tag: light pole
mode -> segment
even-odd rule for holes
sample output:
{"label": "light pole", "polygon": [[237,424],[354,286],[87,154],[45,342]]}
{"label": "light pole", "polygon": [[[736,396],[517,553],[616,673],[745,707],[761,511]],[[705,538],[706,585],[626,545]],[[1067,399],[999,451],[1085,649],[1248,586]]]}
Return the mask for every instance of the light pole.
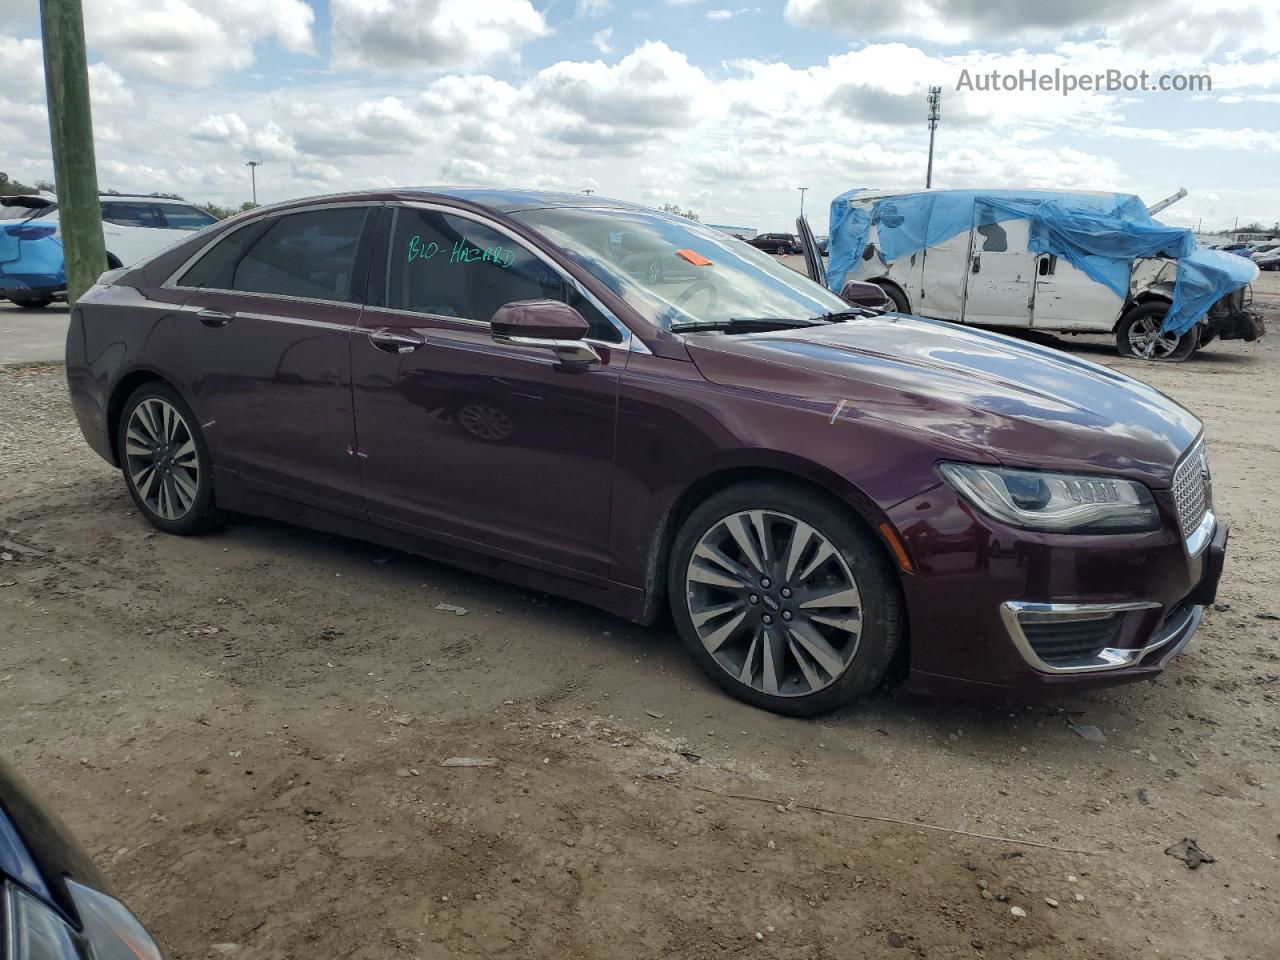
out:
{"label": "light pole", "polygon": [[251,170],[252,198],[253,205],[257,207],[256,192],[256,168],[264,163],[259,160],[252,160],[245,163]]}
{"label": "light pole", "polygon": [[804,217],[804,202],[805,194],[809,188],[806,186],[796,188],[800,191],[800,216]]}
{"label": "light pole", "polygon": [[941,86],[930,86],[927,101],[929,106],[928,123],[930,134],[926,185],[927,189],[931,188],[935,132],[940,119]]}

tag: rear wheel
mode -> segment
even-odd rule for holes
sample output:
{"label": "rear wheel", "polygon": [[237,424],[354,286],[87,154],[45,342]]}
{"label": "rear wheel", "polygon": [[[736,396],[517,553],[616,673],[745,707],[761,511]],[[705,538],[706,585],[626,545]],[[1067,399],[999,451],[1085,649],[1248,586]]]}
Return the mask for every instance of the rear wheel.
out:
{"label": "rear wheel", "polygon": [[1179,362],[1188,359],[1197,348],[1199,336],[1198,326],[1180,335],[1163,332],[1161,328],[1168,311],[1168,304],[1154,301],[1135,306],[1125,313],[1116,329],[1116,345],[1118,353],[1123,356],[1152,361]]}
{"label": "rear wheel", "polygon": [[807,716],[832,710],[873,690],[883,679],[902,640],[902,603],[892,570],[878,542],[842,504],[799,486],[774,481],[742,484],[716,494],[693,511],[678,533],[670,561],[668,591],[675,623],[683,641],[704,671],[729,693],[753,705],[784,714]]}
{"label": "rear wheel", "polygon": [[18,306],[25,309],[36,309],[45,307],[53,302],[53,298],[48,296],[40,296],[28,298],[12,298],[12,302]]}
{"label": "rear wheel", "polygon": [[193,414],[179,395],[167,384],[152,382],[141,385],[124,404],[118,428],[118,457],[130,495],[147,520],[162,531],[180,535],[196,534],[209,526],[214,515],[211,465],[203,435]]}

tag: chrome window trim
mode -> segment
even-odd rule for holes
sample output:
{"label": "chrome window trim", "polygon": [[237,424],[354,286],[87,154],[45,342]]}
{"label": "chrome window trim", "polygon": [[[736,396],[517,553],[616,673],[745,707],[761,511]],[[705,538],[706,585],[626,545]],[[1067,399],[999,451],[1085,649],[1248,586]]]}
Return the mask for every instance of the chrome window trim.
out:
{"label": "chrome window trim", "polygon": [[[596,343],[611,349],[648,355],[652,352],[614,313],[576,279],[569,275],[544,251],[504,225],[475,212],[431,201],[405,201],[393,201],[390,205],[396,208],[414,208],[443,213],[469,220],[494,230],[533,253],[594,306],[621,335],[619,341],[606,341],[595,338],[584,338],[584,342]],[[383,309],[403,315],[431,316],[438,319],[456,320],[489,326],[488,321],[475,320],[471,318],[441,317],[409,310],[382,307],[368,309]],[[388,258],[392,254],[388,247]]]}
{"label": "chrome window trim", "polygon": [[[466,318],[385,307],[365,306],[364,312],[373,314],[382,313],[402,317],[408,315],[434,321],[445,321],[488,330],[491,326],[489,322]],[[634,339],[634,335],[628,330],[626,334],[627,339],[621,342],[601,340],[597,338],[583,338],[578,342],[590,344],[616,351],[627,352],[649,352],[642,344],[637,344],[640,349],[632,349],[630,344]]]}
{"label": "chrome window trim", "polygon": [[[184,286],[177,283],[177,278],[184,274],[190,267],[216,244],[241,231],[272,217],[282,217],[294,214],[336,209],[382,207],[386,205],[386,201],[353,201],[347,202],[310,204],[282,211],[271,211],[252,217],[241,224],[212,238],[176,269],[160,284],[160,288],[184,291],[266,297],[287,302],[313,303],[361,308],[363,304],[350,300],[335,300],[298,297],[253,291],[243,291],[220,288]],[[135,268],[143,267],[152,259],[136,264]],[[166,252],[161,250],[156,257]]]}
{"label": "chrome window trim", "polygon": [[1114,614],[1162,608],[1160,603],[1142,601],[1104,604],[1050,603],[1007,601],[1001,604],[1001,616],[1015,647],[1024,660],[1037,671],[1052,674],[1080,674],[1120,669],[1136,663],[1150,653],[1164,646],[1188,628],[1193,632],[1198,626],[1203,607],[1192,607],[1172,625],[1158,633],[1145,647],[1132,649],[1104,648],[1093,660],[1071,665],[1051,665],[1040,659],[1022,629],[1022,620],[1077,620],[1100,619]]}

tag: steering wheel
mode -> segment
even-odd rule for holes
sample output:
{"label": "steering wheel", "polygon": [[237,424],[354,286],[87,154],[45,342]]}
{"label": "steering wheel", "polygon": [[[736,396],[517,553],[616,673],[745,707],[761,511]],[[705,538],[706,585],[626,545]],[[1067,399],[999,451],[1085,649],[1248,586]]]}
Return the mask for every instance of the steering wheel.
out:
{"label": "steering wheel", "polygon": [[688,286],[675,301],[675,306],[682,308],[691,299],[699,292],[704,289],[709,292],[707,307],[708,312],[714,312],[718,299],[718,293],[714,284],[707,280],[697,280]]}

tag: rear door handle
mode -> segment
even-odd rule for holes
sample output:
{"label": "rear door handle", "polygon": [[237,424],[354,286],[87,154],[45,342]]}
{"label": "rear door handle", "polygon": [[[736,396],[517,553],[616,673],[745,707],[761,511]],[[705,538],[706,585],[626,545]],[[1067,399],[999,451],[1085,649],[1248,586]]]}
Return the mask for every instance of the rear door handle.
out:
{"label": "rear door handle", "polygon": [[424,338],[416,334],[411,334],[395,332],[383,328],[369,332],[368,338],[374,347],[387,353],[407,354],[412,353],[425,344]]}
{"label": "rear door handle", "polygon": [[228,314],[213,310],[206,309],[197,313],[197,319],[204,325],[210,327],[219,327],[226,326],[234,319],[234,315]]}

